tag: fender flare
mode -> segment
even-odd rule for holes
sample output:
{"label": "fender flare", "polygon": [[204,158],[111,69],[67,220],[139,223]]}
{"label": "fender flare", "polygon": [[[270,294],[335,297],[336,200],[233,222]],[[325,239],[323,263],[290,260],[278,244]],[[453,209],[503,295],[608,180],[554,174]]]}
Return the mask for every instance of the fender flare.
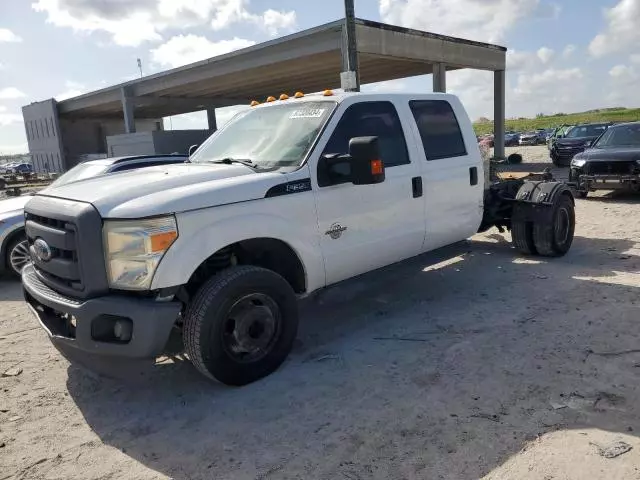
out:
{"label": "fender flare", "polygon": [[517,192],[513,211],[512,222],[521,221],[531,221],[535,222],[548,221],[553,212],[553,207],[558,199],[563,195],[567,195],[575,206],[575,199],[570,187],[566,184],[562,182],[548,181],[526,181]]}

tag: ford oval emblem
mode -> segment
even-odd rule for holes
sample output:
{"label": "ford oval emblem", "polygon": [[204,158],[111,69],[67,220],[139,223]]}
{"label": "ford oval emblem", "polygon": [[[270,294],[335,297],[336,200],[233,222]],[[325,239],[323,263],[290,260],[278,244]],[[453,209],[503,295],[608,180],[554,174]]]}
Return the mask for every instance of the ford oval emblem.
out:
{"label": "ford oval emblem", "polygon": [[37,259],[43,262],[47,262],[51,260],[52,256],[52,252],[51,248],[46,241],[41,238],[37,238],[33,243],[33,247],[34,253]]}

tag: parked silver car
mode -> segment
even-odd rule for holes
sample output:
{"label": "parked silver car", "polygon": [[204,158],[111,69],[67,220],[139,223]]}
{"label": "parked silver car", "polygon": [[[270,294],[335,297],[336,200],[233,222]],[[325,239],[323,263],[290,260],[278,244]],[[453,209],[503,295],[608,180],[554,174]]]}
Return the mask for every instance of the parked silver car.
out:
{"label": "parked silver car", "polygon": [[[30,260],[28,247],[24,230],[25,226],[23,208],[31,198],[31,194],[8,199],[0,200],[0,274],[4,271],[19,277],[21,270]],[[155,155],[153,156],[136,156],[118,157],[89,161],[79,164],[57,179],[52,185],[58,186],[64,184],[102,175],[140,168],[178,163],[183,163],[188,159],[188,155]]]}

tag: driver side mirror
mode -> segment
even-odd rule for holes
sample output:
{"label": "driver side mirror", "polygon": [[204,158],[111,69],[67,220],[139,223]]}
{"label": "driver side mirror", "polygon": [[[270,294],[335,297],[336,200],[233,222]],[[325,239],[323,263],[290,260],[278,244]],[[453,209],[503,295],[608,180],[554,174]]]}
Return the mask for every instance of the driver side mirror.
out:
{"label": "driver side mirror", "polygon": [[318,166],[318,182],[321,187],[351,182],[355,185],[365,185],[381,183],[385,180],[385,169],[379,153],[378,137],[355,137],[350,139],[348,154],[331,154],[321,157]]}
{"label": "driver side mirror", "polygon": [[199,146],[198,144],[194,144],[189,147],[188,154],[189,157],[197,150]]}
{"label": "driver side mirror", "polygon": [[365,185],[381,183],[385,180],[385,170],[383,161],[380,157],[378,136],[369,136],[367,137],[356,137],[351,139],[349,143],[349,154],[351,166],[351,180],[354,185]]}

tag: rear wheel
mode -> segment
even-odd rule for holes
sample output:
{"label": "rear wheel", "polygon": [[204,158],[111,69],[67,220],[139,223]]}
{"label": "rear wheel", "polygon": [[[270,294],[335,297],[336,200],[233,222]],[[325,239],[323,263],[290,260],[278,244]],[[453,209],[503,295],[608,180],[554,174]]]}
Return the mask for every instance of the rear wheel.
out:
{"label": "rear wheel", "polygon": [[569,195],[563,194],[556,201],[553,207],[552,218],[550,222],[535,222],[533,225],[533,238],[536,249],[539,255],[552,257],[565,255],[570,248],[573,240],[575,228],[575,211],[573,202]]}
{"label": "rear wheel", "polygon": [[236,266],[220,272],[203,285],[192,300],[185,313],[184,326],[184,340],[186,351],[195,367],[205,375],[228,385],[242,386],[257,380],[270,374],[282,364],[290,352],[297,333],[298,319],[297,303],[294,292],[286,280],[271,270],[252,266]]}
{"label": "rear wheel", "polygon": [[10,273],[16,277],[20,277],[22,270],[30,260],[29,249],[26,237],[23,232],[12,239],[7,246],[5,261]]}

